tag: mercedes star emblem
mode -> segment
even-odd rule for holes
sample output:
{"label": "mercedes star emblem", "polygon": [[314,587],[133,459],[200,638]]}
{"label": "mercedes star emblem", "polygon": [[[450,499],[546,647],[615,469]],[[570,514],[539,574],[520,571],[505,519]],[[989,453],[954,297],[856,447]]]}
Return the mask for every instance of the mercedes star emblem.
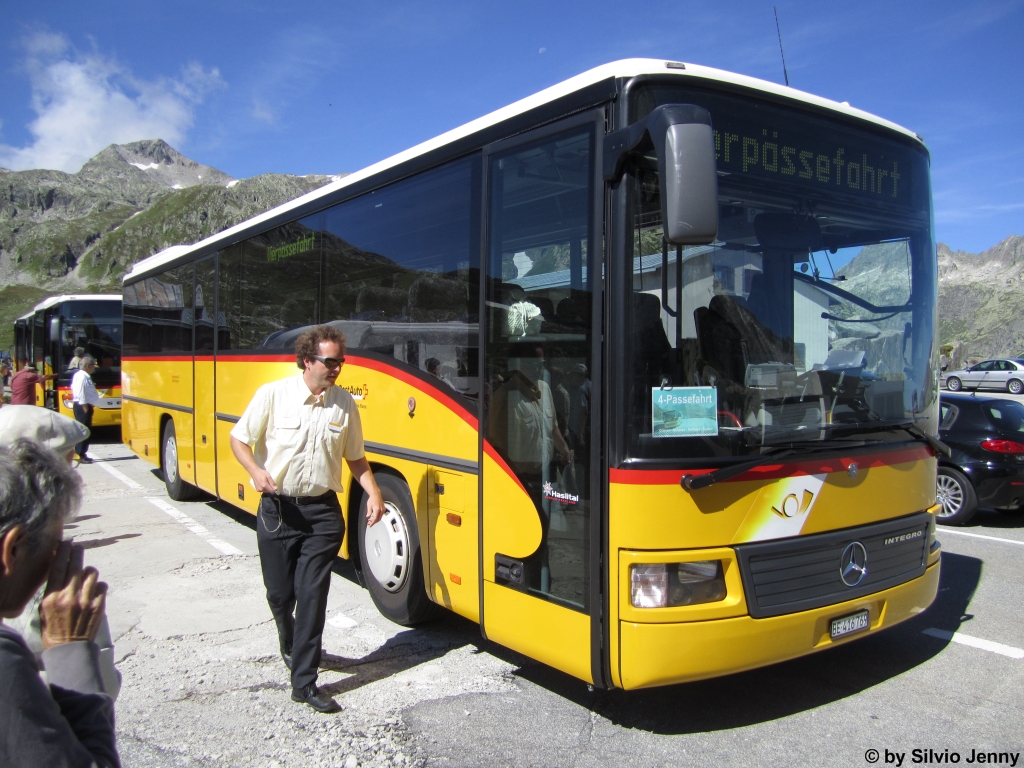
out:
{"label": "mercedes star emblem", "polygon": [[844,584],[849,587],[854,587],[861,583],[867,574],[867,555],[865,547],[857,540],[847,545],[843,551],[840,561],[840,575]]}

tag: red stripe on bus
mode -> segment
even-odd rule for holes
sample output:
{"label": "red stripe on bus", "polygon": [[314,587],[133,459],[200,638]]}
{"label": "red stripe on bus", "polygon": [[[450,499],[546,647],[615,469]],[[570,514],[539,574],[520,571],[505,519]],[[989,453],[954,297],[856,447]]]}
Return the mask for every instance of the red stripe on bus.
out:
{"label": "red stripe on bus", "polygon": [[253,362],[267,362],[290,363],[295,365],[296,359],[294,354],[275,354],[253,355],[224,355],[222,354],[217,356],[217,361],[221,363],[234,362],[252,363]]}
{"label": "red stripe on bus", "polygon": [[192,362],[193,356],[148,356],[146,357],[122,357],[122,363],[127,362]]}
{"label": "red stripe on bus", "polygon": [[[243,363],[262,362],[276,362],[295,363],[294,355],[220,355],[216,358],[220,363],[237,362]],[[194,360],[211,362],[215,359],[213,355],[194,356],[166,356],[154,355],[152,356],[127,356],[122,358],[122,362],[190,362]]]}
{"label": "red stripe on bus", "polygon": [[380,372],[398,379],[407,384],[416,388],[425,394],[439,401],[462,418],[470,426],[476,430],[478,423],[477,417],[452,397],[443,392],[439,387],[435,388],[394,366],[384,362],[373,359],[360,357],[349,354],[347,364],[366,368]]}
{"label": "red stripe on bus", "polygon": [[[819,459],[806,459],[790,462],[768,463],[754,468],[738,476],[729,479],[723,482],[779,479],[787,477],[846,471],[851,463],[855,463],[862,469],[900,464],[929,458],[934,455],[928,447],[922,445],[870,455],[851,458]],[[699,475],[711,473],[714,469],[661,470],[621,469],[612,468],[609,472],[609,479],[611,483],[642,485],[678,485],[683,475]]]}
{"label": "red stripe on bus", "polygon": [[492,458],[495,462],[520,488],[525,494],[529,495],[525,488],[516,475],[488,441],[484,439],[483,444],[485,453]]}
{"label": "red stripe on bus", "polygon": [[[122,388],[120,384],[116,384],[109,386],[102,386],[96,388],[98,389],[113,390]],[[61,386],[56,388],[58,392],[71,392],[72,388],[69,386]]]}

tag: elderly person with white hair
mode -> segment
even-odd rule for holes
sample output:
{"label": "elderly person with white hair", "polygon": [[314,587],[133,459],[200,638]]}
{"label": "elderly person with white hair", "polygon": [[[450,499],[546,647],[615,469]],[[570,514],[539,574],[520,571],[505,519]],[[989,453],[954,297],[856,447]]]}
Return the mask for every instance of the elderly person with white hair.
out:
{"label": "elderly person with white hair", "polygon": [[[91,377],[96,368],[96,359],[90,355],[86,354],[80,358],[79,369],[72,378],[71,387],[73,402],[73,412],[76,420],[91,431],[94,408],[103,402],[96,389]],[[76,445],[76,451],[82,463],[91,463],[92,459],[87,453],[89,445],[88,436]]]}
{"label": "elderly person with white hair", "polygon": [[84,566],[84,549],[63,539],[64,524],[77,509],[81,499],[81,481],[62,456],[34,440],[21,438],[0,447],[0,618],[18,617],[45,581],[46,587],[40,606],[42,653],[48,683],[42,681],[36,657],[18,632],[0,623],[0,764],[16,766],[120,766],[115,742],[113,700],[104,690],[95,640],[103,619],[107,588],[94,568]]}

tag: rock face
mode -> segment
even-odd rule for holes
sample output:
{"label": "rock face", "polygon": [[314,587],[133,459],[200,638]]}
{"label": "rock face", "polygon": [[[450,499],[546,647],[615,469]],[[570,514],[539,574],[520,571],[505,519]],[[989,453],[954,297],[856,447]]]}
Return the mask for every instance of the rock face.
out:
{"label": "rock face", "polygon": [[[987,357],[1024,355],[1024,237],[1013,235],[979,255],[953,250],[941,243],[937,246],[939,283],[938,287],[939,333],[945,365],[954,367]],[[910,294],[910,283],[906,270],[886,268],[885,263],[904,263],[909,259],[904,243],[894,242],[867,247],[844,267],[837,271],[846,278],[838,286],[881,306],[896,306],[905,302]],[[882,355],[883,346],[898,361],[901,351],[886,343],[886,334],[900,334],[907,316],[901,314],[857,327],[851,323],[834,323],[835,337],[871,339]],[[843,343],[853,345],[855,339]]]}
{"label": "rock face", "polygon": [[67,292],[121,292],[120,278],[137,262],[172,245],[191,244],[317,188],[337,177],[269,174],[241,180],[187,158],[160,139],[106,147],[74,174],[46,170],[12,171],[0,168],[0,348],[5,349],[13,342],[12,320],[26,312],[43,296]]}
{"label": "rock face", "polygon": [[171,245],[192,243],[325,184],[335,176],[297,176],[270,174],[239,181],[220,171],[188,159],[160,139],[108,146],[74,174],[46,170],[12,171],[0,168],[0,286],[32,285],[49,291],[120,290],[119,279],[134,263]]}
{"label": "rock face", "polygon": [[979,255],[950,250],[944,243],[938,245],[939,287],[939,319],[940,337],[943,344],[963,344],[961,360],[1000,356],[1019,356],[1024,354],[1024,237],[1013,235]]}
{"label": "rock face", "polygon": [[182,155],[161,139],[134,142],[124,145],[110,145],[86,163],[76,175],[99,185],[112,180],[139,179],[138,171],[155,186],[176,189],[200,185],[228,186],[235,179],[214,168],[199,164]]}

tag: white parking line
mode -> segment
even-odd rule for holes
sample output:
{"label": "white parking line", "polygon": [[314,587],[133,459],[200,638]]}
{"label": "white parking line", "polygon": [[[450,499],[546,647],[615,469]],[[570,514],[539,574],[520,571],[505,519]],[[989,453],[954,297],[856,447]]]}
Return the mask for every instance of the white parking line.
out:
{"label": "white parking line", "polygon": [[951,534],[964,536],[1005,543],[1024,546],[1024,541],[1014,540],[995,537],[942,528],[937,533],[937,535]]}
{"label": "white parking line", "polygon": [[166,513],[189,530],[203,538],[211,545],[226,555],[236,556],[243,555],[243,552],[227,542],[214,538],[209,530],[190,517],[162,499],[156,498],[148,498],[147,500],[162,511]]}
{"label": "white parking line", "polygon": [[[244,554],[241,550],[222,540],[214,538],[209,530],[190,517],[162,499],[148,497],[148,501],[194,533],[202,537],[212,546],[226,555],[233,556],[239,556]],[[129,487],[138,490],[146,490],[142,485],[128,477],[118,470],[102,462],[96,462],[97,465]]]}
{"label": "white parking line", "polygon": [[108,465],[106,462],[99,461],[94,463],[97,467],[98,466],[131,488],[137,490],[145,490],[144,486],[131,479],[117,469]]}
{"label": "white parking line", "polygon": [[934,628],[928,628],[922,631],[925,634],[940,639],[953,642],[1003,655],[1015,659],[1024,659],[1024,649],[1014,647],[978,638],[958,632],[951,632]]}

